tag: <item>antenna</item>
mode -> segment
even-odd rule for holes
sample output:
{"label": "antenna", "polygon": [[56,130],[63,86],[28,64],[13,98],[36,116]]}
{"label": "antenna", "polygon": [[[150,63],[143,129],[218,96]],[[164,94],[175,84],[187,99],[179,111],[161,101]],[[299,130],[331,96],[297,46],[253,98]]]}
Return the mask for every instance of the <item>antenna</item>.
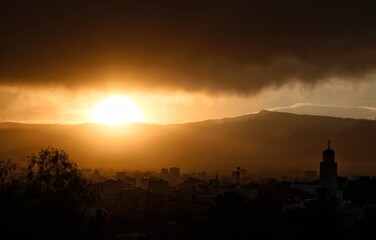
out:
{"label": "antenna", "polygon": [[330,140],[328,140],[328,149],[330,149]]}

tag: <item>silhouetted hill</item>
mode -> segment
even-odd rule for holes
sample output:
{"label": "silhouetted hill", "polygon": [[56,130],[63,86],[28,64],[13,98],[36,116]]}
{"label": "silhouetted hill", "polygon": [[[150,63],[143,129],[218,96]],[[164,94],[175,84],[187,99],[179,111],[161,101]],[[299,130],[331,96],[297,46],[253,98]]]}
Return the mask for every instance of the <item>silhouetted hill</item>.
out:
{"label": "silhouetted hill", "polygon": [[102,167],[136,169],[156,169],[172,166],[180,166],[184,170],[228,171],[239,165],[252,173],[267,172],[271,173],[277,171],[300,172],[309,169],[317,170],[321,159],[322,152],[326,147],[327,138],[332,140],[332,146],[336,152],[336,158],[339,163],[339,171],[376,173],[376,121],[354,119],[304,115],[265,111],[259,113],[237,117],[184,124],[164,125],[157,125],[137,123],[114,127],[93,124],[75,125],[41,125],[6,123],[0,124],[0,157],[20,160],[23,155],[29,154],[49,145],[65,149],[82,167]]}

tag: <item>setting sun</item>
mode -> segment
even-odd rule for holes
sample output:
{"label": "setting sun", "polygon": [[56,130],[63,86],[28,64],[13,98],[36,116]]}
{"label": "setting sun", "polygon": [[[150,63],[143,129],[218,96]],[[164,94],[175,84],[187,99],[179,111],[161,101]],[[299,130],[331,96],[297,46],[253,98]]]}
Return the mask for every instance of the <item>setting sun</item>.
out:
{"label": "setting sun", "polygon": [[91,114],[92,122],[105,124],[112,125],[122,124],[130,122],[138,122],[142,121],[142,116],[139,110],[134,102],[128,98],[123,96],[113,96],[106,99],[101,102],[92,110]]}

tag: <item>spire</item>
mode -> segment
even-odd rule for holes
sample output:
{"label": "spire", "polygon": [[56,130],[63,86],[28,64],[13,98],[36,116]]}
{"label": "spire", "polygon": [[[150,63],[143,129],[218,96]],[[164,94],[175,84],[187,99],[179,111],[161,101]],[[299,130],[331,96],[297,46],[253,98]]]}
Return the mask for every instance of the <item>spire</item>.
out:
{"label": "spire", "polygon": [[330,140],[328,140],[328,149],[330,149]]}
{"label": "spire", "polygon": [[237,184],[239,184],[240,180],[240,167],[237,167],[236,178]]}

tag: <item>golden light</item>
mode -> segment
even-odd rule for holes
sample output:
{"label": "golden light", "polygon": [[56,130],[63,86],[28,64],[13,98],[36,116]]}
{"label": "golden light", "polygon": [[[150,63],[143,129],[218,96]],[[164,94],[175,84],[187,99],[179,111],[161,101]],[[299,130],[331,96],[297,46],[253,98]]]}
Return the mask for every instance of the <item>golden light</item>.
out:
{"label": "golden light", "polygon": [[91,114],[92,122],[105,124],[109,125],[113,125],[122,124],[130,122],[139,122],[143,119],[141,113],[134,102],[130,99],[126,97],[122,96],[112,96],[100,102],[92,111]]}

